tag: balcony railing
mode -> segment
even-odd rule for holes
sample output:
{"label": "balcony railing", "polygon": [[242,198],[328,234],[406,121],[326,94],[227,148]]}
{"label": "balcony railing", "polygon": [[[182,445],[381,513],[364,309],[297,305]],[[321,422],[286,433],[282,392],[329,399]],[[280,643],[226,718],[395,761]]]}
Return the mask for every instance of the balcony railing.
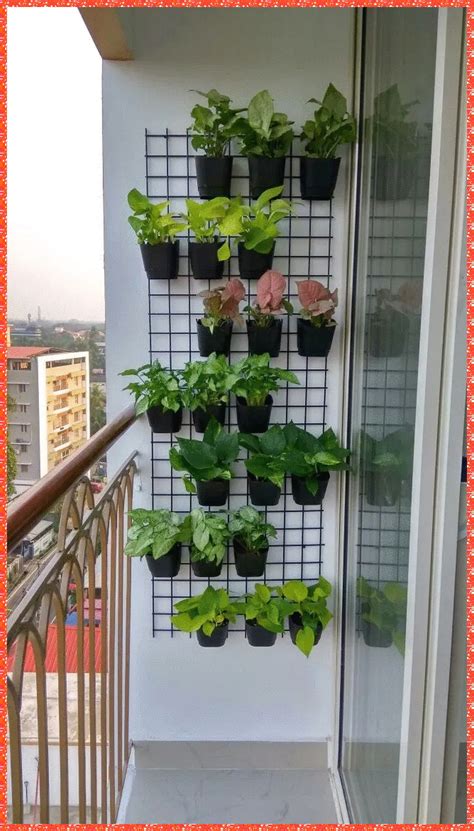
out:
{"label": "balcony railing", "polygon": [[[135,420],[133,409],[128,409],[11,504],[8,517],[8,548],[11,552],[58,499],[63,498],[56,549],[15,607],[9,610],[8,631],[9,819],[13,823],[114,823],[129,753],[128,719],[130,630],[130,562],[123,555],[133,491],[135,452],[126,460],[96,501],[86,472]],[[31,764],[37,758],[35,781],[31,784]],[[30,779],[27,801],[23,784]],[[26,801],[34,805],[30,811],[25,808]]]}

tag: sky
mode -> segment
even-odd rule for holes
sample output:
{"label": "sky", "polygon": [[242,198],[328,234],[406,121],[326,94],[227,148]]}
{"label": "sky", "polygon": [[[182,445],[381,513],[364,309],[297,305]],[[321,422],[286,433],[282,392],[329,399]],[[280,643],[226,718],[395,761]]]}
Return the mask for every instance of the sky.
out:
{"label": "sky", "polygon": [[63,319],[104,320],[101,122],[101,59],[76,8],[8,8],[8,311],[9,317],[25,317],[29,312],[35,321],[40,306],[42,319]]}

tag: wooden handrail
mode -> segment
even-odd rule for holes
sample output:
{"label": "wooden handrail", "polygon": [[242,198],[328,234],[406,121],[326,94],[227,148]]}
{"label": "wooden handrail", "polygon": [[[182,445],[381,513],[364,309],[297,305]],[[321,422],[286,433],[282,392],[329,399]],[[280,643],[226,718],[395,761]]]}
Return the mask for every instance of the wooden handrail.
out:
{"label": "wooden handrail", "polygon": [[8,551],[12,550],[36,524],[55,502],[68,491],[115,442],[131,425],[136,419],[135,407],[132,405],[124,410],[95,434],[82,446],[50,471],[23,494],[12,501],[8,511],[7,527],[8,543]]}

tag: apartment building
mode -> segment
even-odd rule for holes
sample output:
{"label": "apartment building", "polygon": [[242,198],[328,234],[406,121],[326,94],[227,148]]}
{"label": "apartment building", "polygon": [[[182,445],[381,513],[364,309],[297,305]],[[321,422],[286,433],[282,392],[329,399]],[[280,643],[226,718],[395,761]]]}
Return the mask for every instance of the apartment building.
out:
{"label": "apartment building", "polygon": [[31,485],[86,441],[89,437],[89,352],[61,352],[51,347],[12,346],[7,349],[8,393],[14,403],[14,408],[9,414],[9,437],[17,456],[17,489]]}

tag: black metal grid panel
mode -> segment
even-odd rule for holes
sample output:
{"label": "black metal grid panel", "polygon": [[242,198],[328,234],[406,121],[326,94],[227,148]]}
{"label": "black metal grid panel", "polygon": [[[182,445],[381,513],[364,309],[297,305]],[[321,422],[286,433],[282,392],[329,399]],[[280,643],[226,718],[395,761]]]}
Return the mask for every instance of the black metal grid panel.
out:
{"label": "black metal grid panel", "polygon": [[[393,293],[409,281],[423,281],[429,171],[430,139],[428,135],[420,144],[413,189],[409,199],[387,201],[377,200],[372,186],[366,281],[367,313],[374,312],[376,305],[376,290],[388,289]],[[414,428],[415,419],[420,323],[420,314],[411,314],[409,318],[409,331],[402,356],[385,358],[370,356],[366,341],[371,318],[366,317],[366,335],[362,384],[363,388],[361,422],[363,429],[377,440],[407,424]],[[400,501],[394,506],[371,506],[366,502],[363,470],[360,480],[358,544],[358,573],[376,587],[381,587],[389,581],[407,584],[410,520],[411,488],[408,482],[404,483]]]}
{"label": "black metal grid panel", "polygon": [[[240,578],[235,571],[232,549],[228,550],[220,577],[212,579],[212,585],[224,587],[234,596],[251,589],[256,581],[276,585],[290,579],[315,580],[321,572],[324,544],[322,506],[302,507],[295,504],[291,494],[291,482],[287,481],[278,506],[262,509],[277,530],[277,539],[271,541],[265,576],[257,580]],[[178,370],[189,360],[201,360],[197,346],[196,319],[202,314],[202,300],[197,295],[203,289],[217,285],[219,281],[203,281],[192,278],[187,252],[189,232],[180,241],[180,269],[178,279],[169,281],[149,280],[149,342],[150,360],[158,360],[164,365]],[[331,280],[333,226],[332,202],[299,202],[296,207],[296,214],[281,224],[281,235],[277,240],[273,267],[288,277],[287,296],[298,309],[296,280],[310,276],[330,286]],[[286,423],[292,419],[295,423],[319,434],[326,426],[328,359],[299,357],[296,345],[296,319],[292,318],[284,326],[280,356],[273,360],[274,365],[294,370],[300,381],[301,387],[289,385],[275,394],[271,423]],[[155,201],[170,199],[173,213],[185,211],[185,197],[198,198],[194,159],[189,135],[167,132],[162,134],[145,132],[146,194]],[[176,438],[151,434],[152,467],[152,508],[167,507],[183,514],[198,506],[197,497],[186,493],[180,476],[171,470],[167,455]],[[202,591],[211,580],[195,577],[191,569],[188,550],[184,548],[180,574],[174,579],[152,579],[153,636],[159,632],[178,634],[169,621],[173,606],[177,600]],[[218,510],[232,510],[250,503],[243,450],[230,486],[230,495],[227,505]],[[248,162],[234,152],[232,194],[248,198]],[[283,196],[299,200],[299,158],[292,150],[286,164],[286,175]],[[247,331],[234,328],[229,361],[233,362],[248,354]],[[231,398],[227,419],[227,429],[237,430],[235,403]],[[194,430],[189,412],[185,412],[181,434],[193,438]],[[227,276],[239,276],[236,252],[235,248],[226,269]],[[256,281],[243,281],[247,291],[244,304],[255,299]],[[243,631],[242,622],[229,628]]]}

